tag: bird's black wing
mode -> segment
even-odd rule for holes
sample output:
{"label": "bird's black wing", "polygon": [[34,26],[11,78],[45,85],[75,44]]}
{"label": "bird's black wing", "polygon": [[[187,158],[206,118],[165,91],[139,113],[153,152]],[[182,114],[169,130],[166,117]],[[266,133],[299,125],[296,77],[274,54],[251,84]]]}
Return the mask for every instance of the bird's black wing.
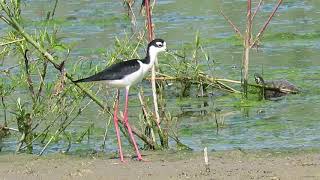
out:
{"label": "bird's black wing", "polygon": [[122,62],[109,66],[111,67],[108,67],[102,71],[97,73],[97,74],[90,76],[89,77],[77,80],[74,82],[89,82],[94,81],[113,80],[117,80],[121,79],[127,75],[132,73],[136,71],[140,68],[140,63],[139,65],[138,59],[131,59],[133,60],[123,61]]}

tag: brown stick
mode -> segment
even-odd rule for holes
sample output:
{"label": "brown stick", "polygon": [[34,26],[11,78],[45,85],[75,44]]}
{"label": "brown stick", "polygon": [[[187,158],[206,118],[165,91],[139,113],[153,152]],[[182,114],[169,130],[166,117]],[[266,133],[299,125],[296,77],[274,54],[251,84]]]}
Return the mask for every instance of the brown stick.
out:
{"label": "brown stick", "polygon": [[257,6],[253,15],[252,16],[252,21],[253,21],[256,15],[260,8],[263,1],[264,0],[260,0]]}
{"label": "brown stick", "polygon": [[150,0],[145,0],[145,5],[147,18],[147,22],[148,36],[148,40],[149,42],[153,40],[153,31],[152,20],[151,15],[150,4]]}
{"label": "brown stick", "polygon": [[237,35],[238,34],[242,39],[243,37],[243,36],[240,30],[239,29],[227,16],[220,10],[221,15],[222,15],[233,28]]}
{"label": "brown stick", "polygon": [[252,48],[257,42],[263,34],[271,20],[274,16],[275,14],[282,2],[282,0],[278,0],[278,2],[274,9],[267,20],[263,26],[259,31],[255,38],[255,39],[251,45]]}
{"label": "brown stick", "polygon": [[250,50],[251,47],[250,46],[252,34],[252,19],[251,4],[251,0],[248,0],[247,3],[247,18],[246,31],[246,35],[244,41],[244,52],[242,64],[242,77],[243,87],[244,97],[247,98],[248,79],[249,64]]}
{"label": "brown stick", "polygon": [[[159,127],[160,121],[159,109],[158,104],[156,90],[156,81],[155,79],[156,75],[155,71],[156,72],[155,66],[153,66],[151,71],[151,82],[152,88],[153,100],[154,108],[156,119],[158,125]],[[151,17],[150,0],[145,0],[145,5],[147,17],[147,21],[148,35],[148,40],[149,42],[153,40],[154,36],[153,31],[153,29]],[[160,129],[159,129],[160,131],[162,130]]]}

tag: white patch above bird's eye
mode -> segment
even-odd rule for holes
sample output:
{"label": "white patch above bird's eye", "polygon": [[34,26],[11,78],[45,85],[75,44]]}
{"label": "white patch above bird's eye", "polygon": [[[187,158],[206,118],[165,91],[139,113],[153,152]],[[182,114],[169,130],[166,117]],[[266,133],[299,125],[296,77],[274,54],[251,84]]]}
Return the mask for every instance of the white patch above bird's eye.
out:
{"label": "white patch above bird's eye", "polygon": [[163,45],[163,43],[161,42],[156,42],[156,43],[158,47],[162,47]]}

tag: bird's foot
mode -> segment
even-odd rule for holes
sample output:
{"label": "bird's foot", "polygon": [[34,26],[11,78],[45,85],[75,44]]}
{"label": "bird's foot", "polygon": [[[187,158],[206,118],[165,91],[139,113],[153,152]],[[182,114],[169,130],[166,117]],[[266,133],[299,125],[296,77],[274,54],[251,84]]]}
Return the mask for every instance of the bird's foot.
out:
{"label": "bird's foot", "polygon": [[120,159],[121,163],[127,164],[127,161],[123,160],[125,159]]}
{"label": "bird's foot", "polygon": [[150,161],[145,159],[140,156],[141,157],[137,157],[137,160],[143,162],[150,162]]}
{"label": "bird's foot", "polygon": [[127,163],[124,159],[124,157],[122,153],[120,153],[119,159],[121,162],[122,163]]}

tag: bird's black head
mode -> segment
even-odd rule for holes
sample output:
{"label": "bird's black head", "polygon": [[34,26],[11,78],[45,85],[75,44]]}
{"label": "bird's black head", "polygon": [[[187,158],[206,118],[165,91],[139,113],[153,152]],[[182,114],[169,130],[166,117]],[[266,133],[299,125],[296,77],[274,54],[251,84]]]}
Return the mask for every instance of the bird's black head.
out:
{"label": "bird's black head", "polygon": [[152,40],[148,45],[148,49],[149,48],[152,46],[159,48],[165,47],[166,46],[166,42],[162,39],[156,39]]}
{"label": "bird's black head", "polygon": [[160,52],[166,51],[166,42],[162,39],[155,39],[151,41],[148,45],[148,50],[147,48],[148,54],[148,55],[153,56],[151,55],[155,55]]}

